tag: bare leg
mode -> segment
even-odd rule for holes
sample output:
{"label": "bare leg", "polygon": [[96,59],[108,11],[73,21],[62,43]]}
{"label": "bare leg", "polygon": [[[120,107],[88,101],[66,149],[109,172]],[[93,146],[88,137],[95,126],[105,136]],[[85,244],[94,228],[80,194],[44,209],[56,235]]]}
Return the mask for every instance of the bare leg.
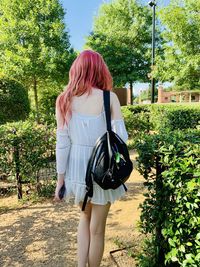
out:
{"label": "bare leg", "polygon": [[106,205],[100,205],[92,204],[92,208],[90,224],[90,236],[89,257],[89,262],[88,260],[89,267],[99,267],[101,262],[104,250],[104,243],[105,231],[106,221],[109,210],[111,204],[107,203]]}
{"label": "bare leg", "polygon": [[[78,258],[78,267],[86,267],[86,266],[88,259],[88,255],[90,239],[90,233],[89,229],[91,214],[91,208],[92,206],[90,202],[89,202],[86,204],[85,211],[81,211],[79,224],[78,227],[77,239],[78,247],[78,252],[77,250]],[[82,208],[82,203],[80,203],[80,208]]]}

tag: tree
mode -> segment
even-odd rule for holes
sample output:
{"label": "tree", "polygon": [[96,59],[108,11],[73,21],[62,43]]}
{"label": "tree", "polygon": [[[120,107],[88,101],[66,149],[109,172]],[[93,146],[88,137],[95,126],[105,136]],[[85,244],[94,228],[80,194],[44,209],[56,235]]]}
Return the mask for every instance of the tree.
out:
{"label": "tree", "polygon": [[10,80],[6,78],[1,77],[0,80],[0,108],[1,106],[0,113],[0,124],[3,124],[7,122],[11,122],[26,119],[29,113],[30,109],[30,105],[26,88],[25,88],[18,82],[14,80]]}
{"label": "tree", "polygon": [[64,18],[64,10],[58,0],[37,0],[33,1],[27,0],[22,1],[18,0],[8,1],[10,0],[1,0],[0,9],[0,33],[1,37],[0,50],[0,72],[9,77],[17,79],[28,88],[32,88],[34,92],[35,105],[38,114],[38,87],[41,87],[44,82],[54,80],[61,83],[67,80],[68,69],[74,57],[74,52],[70,47],[68,34],[65,29]]}
{"label": "tree", "polygon": [[161,81],[170,81],[174,83],[174,89],[181,90],[200,90],[200,20],[199,12],[200,8],[200,2],[195,0],[172,0],[170,5],[162,9],[159,13],[160,19],[164,27],[162,35],[165,41],[164,49],[164,53],[162,57],[159,56],[156,60],[156,67],[154,74]]}
{"label": "tree", "polygon": [[128,82],[130,83],[132,90],[132,83],[136,81],[148,81],[147,73],[150,67],[151,32],[151,13],[149,8],[138,4],[136,0],[116,0],[109,3],[102,4],[98,14],[95,18],[93,27],[93,31],[87,39],[86,43],[86,47],[89,47],[101,53],[109,67],[114,80],[114,86],[121,86]]}

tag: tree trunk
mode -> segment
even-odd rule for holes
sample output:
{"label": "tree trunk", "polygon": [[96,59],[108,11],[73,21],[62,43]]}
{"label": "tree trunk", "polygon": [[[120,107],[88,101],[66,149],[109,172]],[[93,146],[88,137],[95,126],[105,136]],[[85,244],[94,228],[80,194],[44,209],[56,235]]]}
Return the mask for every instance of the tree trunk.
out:
{"label": "tree trunk", "polygon": [[131,80],[130,82],[130,99],[131,97],[130,102],[132,106],[133,104],[133,85]]}
{"label": "tree trunk", "polygon": [[34,97],[35,101],[36,115],[36,120],[38,124],[39,122],[39,110],[38,101],[37,86],[37,82],[35,77],[34,76],[33,83]]}

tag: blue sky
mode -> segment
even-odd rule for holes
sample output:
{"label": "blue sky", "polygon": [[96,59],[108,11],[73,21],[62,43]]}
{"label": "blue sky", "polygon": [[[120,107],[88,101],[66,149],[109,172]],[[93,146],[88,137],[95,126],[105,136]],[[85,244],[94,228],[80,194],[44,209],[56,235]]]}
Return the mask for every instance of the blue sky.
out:
{"label": "blue sky", "polygon": [[[88,36],[92,29],[92,25],[94,16],[96,15],[100,6],[103,2],[111,2],[111,0],[60,0],[66,12],[65,18],[65,22],[67,26],[69,32],[70,38],[70,42],[72,46],[76,50],[81,51],[85,42],[85,38],[84,37]],[[164,5],[169,4],[170,0],[158,0],[157,2],[159,7],[160,6]],[[148,85],[146,84],[137,84],[136,87],[136,92],[134,93],[138,93],[139,87],[140,89],[142,85],[142,89],[148,87]],[[142,1],[143,3],[148,5],[149,1],[143,0]]]}

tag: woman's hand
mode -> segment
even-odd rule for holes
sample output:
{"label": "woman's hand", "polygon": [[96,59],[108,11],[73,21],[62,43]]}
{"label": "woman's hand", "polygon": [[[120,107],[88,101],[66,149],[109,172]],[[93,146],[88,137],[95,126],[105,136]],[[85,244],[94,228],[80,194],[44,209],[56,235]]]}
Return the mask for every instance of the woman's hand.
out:
{"label": "woman's hand", "polygon": [[56,187],[53,201],[57,202],[61,202],[63,200],[59,198],[59,191],[62,186],[64,182],[64,178],[58,178]]}

